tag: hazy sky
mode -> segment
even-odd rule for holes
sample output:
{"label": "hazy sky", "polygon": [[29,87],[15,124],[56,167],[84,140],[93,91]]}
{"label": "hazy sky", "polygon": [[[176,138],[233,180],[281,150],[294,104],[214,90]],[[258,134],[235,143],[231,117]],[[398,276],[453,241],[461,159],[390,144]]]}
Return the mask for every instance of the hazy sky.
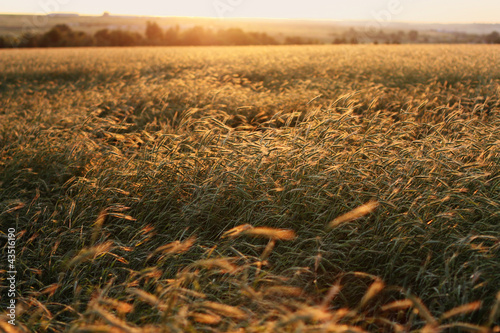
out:
{"label": "hazy sky", "polygon": [[425,22],[442,22],[446,23],[455,22],[479,22],[500,23],[500,0],[370,0],[310,0],[304,1],[280,0],[137,0],[133,1],[117,0],[0,0],[0,13],[36,13],[59,12],[76,12],[84,14],[101,14],[106,11],[116,14],[171,16],[237,17],[296,18],[350,20],[412,21]]}

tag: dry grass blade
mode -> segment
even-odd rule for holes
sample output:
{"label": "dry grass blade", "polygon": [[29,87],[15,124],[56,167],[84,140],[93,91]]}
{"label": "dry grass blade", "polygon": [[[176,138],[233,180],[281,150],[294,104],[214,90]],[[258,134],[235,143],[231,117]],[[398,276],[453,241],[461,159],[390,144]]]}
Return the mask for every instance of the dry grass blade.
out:
{"label": "dry grass blade", "polygon": [[496,295],[496,298],[495,303],[491,310],[488,320],[488,325],[491,326],[495,321],[498,317],[500,308],[500,293],[499,291]]}
{"label": "dry grass blade", "polygon": [[224,233],[221,237],[222,238],[234,238],[238,236],[245,231],[249,229],[253,228],[253,226],[249,224],[243,224],[245,225],[240,225],[229,230],[225,232]]}
{"label": "dry grass blade", "polygon": [[316,322],[323,322],[327,321],[332,320],[332,313],[323,308],[320,308],[307,306],[302,308],[298,311],[296,312],[294,316],[298,316],[300,318],[307,318]]}
{"label": "dry grass blade", "polygon": [[265,295],[272,295],[289,296],[293,296],[297,297],[304,293],[302,289],[298,287],[286,286],[272,286],[267,288],[266,288],[263,293]]}
{"label": "dry grass blade", "polygon": [[140,289],[133,288],[129,288],[128,291],[129,293],[139,297],[140,299],[149,304],[153,306],[158,306],[161,302],[156,296],[144,291]]}
{"label": "dry grass blade", "polygon": [[191,312],[189,316],[195,321],[199,323],[211,325],[215,325],[219,323],[222,319],[219,315],[215,314],[202,313],[196,312]]}
{"label": "dry grass blade", "polygon": [[445,325],[443,325],[439,327],[440,331],[441,331],[445,330],[446,332],[451,331],[465,332],[469,332],[474,333],[474,332],[483,333],[488,333],[493,332],[495,331],[491,331],[486,327],[484,327],[472,324],[459,322],[456,322],[451,324]]}
{"label": "dry grass blade", "polygon": [[481,308],[482,303],[481,301],[478,301],[474,302],[457,307],[446,312],[441,316],[440,320],[445,320],[454,316],[458,315],[472,312],[477,310]]}
{"label": "dry grass blade", "polygon": [[267,259],[270,254],[274,248],[275,244],[276,241],[273,239],[271,239],[264,250],[260,258],[263,260]]}
{"label": "dry grass blade", "polygon": [[107,215],[107,210],[105,209],[99,213],[98,217],[95,222],[94,225],[94,229],[92,233],[92,236],[91,241],[94,245],[99,236],[101,232],[102,227],[106,219]]}
{"label": "dry grass blade", "polygon": [[435,327],[437,326],[437,321],[431,314],[429,310],[425,306],[420,299],[412,295],[408,295],[408,297],[412,302],[415,308],[418,309],[419,315],[426,321],[428,325]]}
{"label": "dry grass blade", "polygon": [[379,323],[382,323],[392,328],[392,331],[395,333],[403,333],[407,332],[407,329],[402,325],[387,318],[381,317],[378,316],[376,319]]}
{"label": "dry grass blade", "polygon": [[0,216],[2,215],[11,213],[24,207],[25,207],[25,203],[21,202],[19,202],[15,207],[8,209],[5,211],[1,213],[0,212]]}
{"label": "dry grass blade", "polygon": [[349,212],[338,217],[331,221],[329,225],[330,228],[333,228],[341,224],[353,221],[366,215],[372,212],[376,209],[379,204],[377,201],[371,201],[358,207]]}
{"label": "dry grass blade", "polygon": [[443,331],[440,328],[433,324],[428,324],[424,326],[420,332],[421,333],[440,333]]}
{"label": "dry grass blade", "polygon": [[111,307],[115,309],[118,313],[122,314],[126,314],[132,312],[133,308],[134,308],[133,305],[125,302],[119,301],[115,299],[103,297],[98,301],[103,304]]}
{"label": "dry grass blade", "polygon": [[206,298],[206,295],[203,293],[195,291],[190,289],[182,288],[176,288],[176,291],[185,295],[188,296],[195,298],[202,298],[202,299]]}
{"label": "dry grass blade", "polygon": [[43,288],[40,292],[40,294],[48,294],[51,296],[53,296],[55,294],[56,290],[60,288],[61,285],[57,283],[55,283]]}
{"label": "dry grass blade", "polygon": [[94,305],[92,309],[94,313],[95,313],[101,317],[108,325],[115,327],[121,330],[126,333],[138,333],[142,331],[138,329],[130,326],[124,321],[116,317],[102,308],[96,305]]}
{"label": "dry grass blade", "polygon": [[336,323],[329,323],[329,324],[323,327],[321,332],[343,333],[365,333],[366,331],[360,328],[352,326],[335,324]]}
{"label": "dry grass blade", "polygon": [[232,263],[229,259],[225,258],[221,258],[217,259],[212,259],[200,260],[195,263],[198,267],[199,266],[209,269],[217,268],[221,269],[222,273],[227,273],[231,274],[235,272],[238,268],[237,266]]}
{"label": "dry grass blade", "polygon": [[109,252],[112,248],[113,243],[110,241],[106,242],[90,248],[82,249],[77,256],[76,256],[68,263],[68,267],[72,267],[77,265],[83,262],[84,261],[96,258],[98,256]]}
{"label": "dry grass blade", "polygon": [[276,240],[292,240],[296,238],[296,234],[293,230],[283,229],[277,229],[265,227],[255,227],[245,231],[244,234],[253,236],[258,237],[262,237],[271,239]]}
{"label": "dry grass blade", "polygon": [[[9,333],[23,333],[23,331],[10,324],[7,322],[7,318],[2,318],[2,319],[0,322],[0,330],[1,328],[2,332]],[[4,319],[5,321],[5,322],[3,321]]]}
{"label": "dry grass blade", "polygon": [[407,309],[412,307],[413,306],[413,302],[410,300],[406,299],[404,300],[400,300],[392,302],[381,307],[382,312],[383,311],[387,311]]}
{"label": "dry grass blade", "polygon": [[123,333],[124,331],[118,328],[109,326],[110,325],[87,325],[87,326],[75,329],[72,329],[68,332],[75,333]]}
{"label": "dry grass blade", "polygon": [[369,300],[373,298],[376,295],[382,290],[384,289],[385,285],[382,281],[378,280],[377,280],[372,283],[367,291],[363,297],[360,303],[359,307],[362,307],[367,304]]}
{"label": "dry grass blade", "polygon": [[159,253],[168,254],[179,254],[188,251],[194,244],[197,238],[193,236],[183,242],[178,241],[178,240],[165,245],[159,247],[148,256],[147,259],[148,260],[155,255]]}
{"label": "dry grass blade", "polygon": [[248,316],[245,312],[236,307],[231,306],[223,304],[212,302],[203,302],[201,305],[202,307],[207,308],[214,311],[215,312],[226,317],[229,317],[237,319],[243,319]]}
{"label": "dry grass blade", "polygon": [[136,221],[136,219],[129,215],[113,212],[108,212],[108,215],[111,216],[121,219],[123,219],[129,221]]}
{"label": "dry grass blade", "polygon": [[324,308],[326,308],[331,301],[336,297],[341,290],[342,286],[338,283],[337,283],[331,287],[330,288],[321,305]]}

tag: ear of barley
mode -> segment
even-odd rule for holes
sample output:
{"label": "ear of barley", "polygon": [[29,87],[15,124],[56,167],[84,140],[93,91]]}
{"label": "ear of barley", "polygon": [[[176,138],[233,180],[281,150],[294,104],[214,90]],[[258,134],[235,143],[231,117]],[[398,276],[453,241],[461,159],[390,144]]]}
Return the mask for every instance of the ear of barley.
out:
{"label": "ear of barley", "polygon": [[128,291],[129,293],[138,297],[145,302],[153,306],[157,306],[160,302],[160,301],[156,296],[149,293],[140,289],[134,288],[129,288]]}
{"label": "ear of barley", "polygon": [[293,296],[297,297],[301,295],[303,292],[302,288],[290,286],[282,286],[276,285],[278,286],[273,286],[266,288],[263,292],[264,295],[270,295],[289,296]]}
{"label": "ear of barley", "polygon": [[231,261],[225,258],[218,258],[216,259],[212,259],[200,260],[195,263],[197,267],[198,266],[203,267],[208,269],[212,269],[216,268],[220,269],[222,273],[227,273],[231,274],[235,273],[238,268],[237,266],[232,263],[231,262]]}
{"label": "ear of barley", "polygon": [[392,302],[381,307],[382,312],[383,311],[387,311],[398,310],[407,309],[413,306],[413,302],[410,300],[406,299],[404,300],[400,300]]}
{"label": "ear of barley", "polygon": [[468,313],[475,311],[481,308],[482,303],[481,301],[477,301],[471,303],[456,307],[446,312],[441,316],[440,320],[444,320],[453,317],[457,315]]}
{"label": "ear of barley", "polygon": [[206,313],[192,312],[189,316],[195,321],[199,323],[211,325],[215,325],[219,323],[222,319],[219,315],[211,313],[211,314]]}
{"label": "ear of barley", "polygon": [[219,303],[211,302],[203,302],[201,305],[202,307],[207,308],[221,315],[237,319],[243,319],[246,317],[246,313],[238,308],[236,307],[231,306]]}
{"label": "ear of barley", "polygon": [[196,237],[190,237],[190,238],[183,242],[177,241],[175,241],[159,247],[148,256],[147,259],[149,259],[155,255],[159,253],[168,254],[179,254],[188,251],[196,241]]}
{"label": "ear of barley", "polygon": [[377,201],[371,201],[358,207],[347,213],[340,216],[336,218],[330,222],[329,227],[332,228],[339,226],[341,224],[353,221],[366,215],[367,215],[375,210],[379,204]]}
{"label": "ear of barley", "polygon": [[94,305],[92,309],[92,311],[101,317],[107,324],[111,326],[119,329],[126,333],[138,333],[142,331],[138,329],[130,326],[124,321],[116,317],[112,314],[108,312],[101,307],[96,305]]}
{"label": "ear of barley", "polygon": [[225,232],[224,233],[221,237],[222,238],[234,238],[238,236],[245,231],[249,229],[253,228],[253,226],[249,224],[243,224],[245,225],[240,225],[229,230]]}
{"label": "ear of barley", "polygon": [[299,310],[296,314],[300,317],[307,317],[316,322],[329,321],[332,319],[332,313],[328,311],[323,308],[319,308],[307,306]]}
{"label": "ear of barley", "polygon": [[273,239],[271,239],[264,250],[260,258],[263,260],[267,259],[270,254],[274,248],[275,244],[276,241]]}
{"label": "ear of barley", "polygon": [[101,232],[102,227],[106,219],[107,214],[107,210],[104,210],[100,212],[97,219],[94,224],[94,228],[92,233],[91,242],[94,245],[99,236]]}
{"label": "ear of barley", "polygon": [[277,229],[265,227],[255,227],[245,231],[244,234],[253,236],[267,238],[275,240],[292,240],[296,238],[296,234],[293,230],[283,229]]}
{"label": "ear of barley", "polygon": [[111,250],[113,244],[110,240],[106,242],[93,247],[84,249],[68,263],[68,267],[72,267],[77,265],[83,262],[84,261],[92,259],[100,255],[107,253]]}
{"label": "ear of barley", "polygon": [[385,285],[382,281],[378,280],[377,280],[372,283],[363,297],[361,301],[359,306],[362,307],[371,299],[376,295],[382,290],[384,289]]}
{"label": "ear of barley", "polygon": [[325,308],[326,308],[331,301],[337,296],[340,291],[342,287],[339,283],[337,283],[331,287],[330,288],[322,303],[322,307]]}
{"label": "ear of barley", "polygon": [[132,304],[105,297],[100,297],[99,302],[103,304],[111,307],[115,309],[118,313],[122,314],[126,314],[132,312],[133,308],[134,308]]}
{"label": "ear of barley", "polygon": [[420,299],[410,294],[408,297],[412,302],[414,307],[417,309],[419,314],[422,319],[426,320],[427,323],[429,327],[436,327],[437,325],[437,321],[432,315],[428,308],[424,305]]}

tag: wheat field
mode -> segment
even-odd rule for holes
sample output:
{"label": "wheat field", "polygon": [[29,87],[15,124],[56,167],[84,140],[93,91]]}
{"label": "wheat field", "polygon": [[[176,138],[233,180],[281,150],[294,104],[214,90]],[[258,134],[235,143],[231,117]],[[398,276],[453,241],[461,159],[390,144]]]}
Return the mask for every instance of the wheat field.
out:
{"label": "wheat field", "polygon": [[38,49],[0,50],[0,233],[16,228],[17,326],[8,325],[4,303],[6,284],[2,273],[2,329],[7,332],[449,332],[500,332],[500,47],[481,45],[381,45],[323,46]]}

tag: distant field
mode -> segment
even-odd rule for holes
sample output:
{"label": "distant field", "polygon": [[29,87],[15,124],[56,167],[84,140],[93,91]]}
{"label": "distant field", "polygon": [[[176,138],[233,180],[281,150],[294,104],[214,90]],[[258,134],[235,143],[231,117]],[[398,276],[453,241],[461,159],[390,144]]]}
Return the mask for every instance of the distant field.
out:
{"label": "distant field", "polygon": [[[155,332],[276,332],[447,331],[499,332],[500,324],[500,45],[359,46],[321,46],[138,48],[107,48],[0,50],[0,222],[3,235],[11,226],[17,230],[16,258],[18,299],[17,330],[42,332],[140,332],[140,328]],[[7,285],[3,279],[0,289],[3,298]],[[2,261],[7,258],[6,247],[2,247]]]}
{"label": "distant field", "polygon": [[[45,33],[57,24],[66,24],[74,30],[92,34],[102,29],[114,30],[119,29],[144,34],[147,21],[155,22],[164,30],[177,25],[182,29],[187,29],[197,25],[216,30],[238,27],[247,32],[266,32],[282,43],[287,36],[297,36],[309,39],[316,39],[322,43],[331,44],[338,37],[346,38],[348,43],[352,37],[356,37],[360,42],[367,43],[375,41],[382,43],[389,42],[396,38],[403,43],[416,42],[408,40],[407,34],[411,29],[420,32],[419,43],[468,43],[475,42],[477,35],[487,35],[494,31],[500,32],[500,24],[427,24],[392,22],[382,25],[377,22],[363,21],[294,20],[270,19],[249,19],[174,17],[160,17],[106,16],[95,16],[35,15],[16,15],[0,14],[0,36],[18,36],[24,33]],[[384,33],[386,37],[380,37],[380,32]],[[401,32],[406,36],[398,36]]]}

